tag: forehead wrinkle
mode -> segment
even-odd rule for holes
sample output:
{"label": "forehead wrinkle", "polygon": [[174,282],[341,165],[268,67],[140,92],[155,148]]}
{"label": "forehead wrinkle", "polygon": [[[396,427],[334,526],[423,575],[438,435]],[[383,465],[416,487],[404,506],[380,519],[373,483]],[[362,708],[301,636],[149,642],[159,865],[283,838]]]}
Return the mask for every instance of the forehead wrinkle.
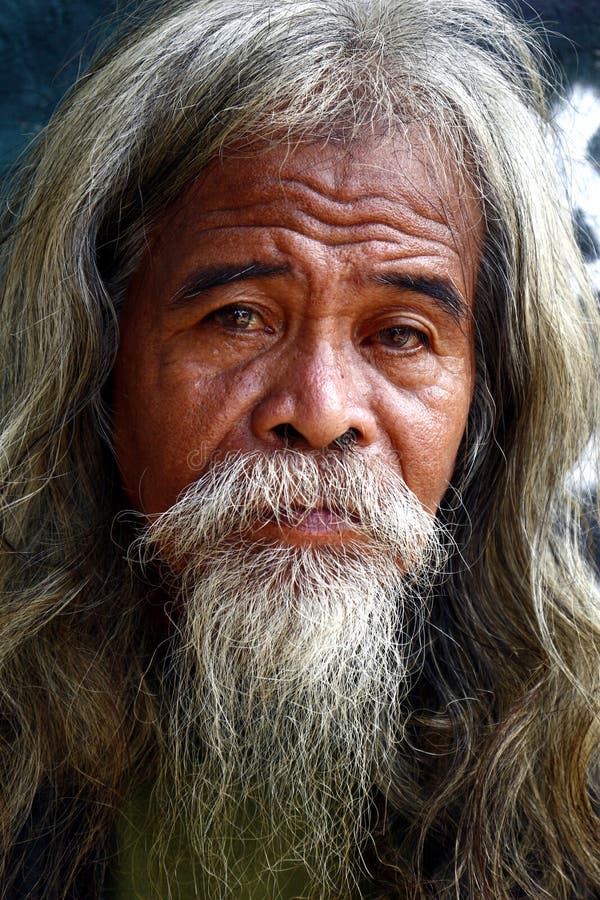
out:
{"label": "forehead wrinkle", "polygon": [[[195,229],[195,233],[200,234],[216,233],[227,231],[262,231],[266,229],[272,232],[287,233],[298,236],[307,237],[326,247],[338,247],[372,243],[381,244],[388,244],[397,250],[403,243],[397,236],[395,241],[382,236],[369,236],[359,235],[354,239],[328,240],[321,236],[317,237],[285,225],[230,224],[230,225],[209,226],[204,229]],[[433,248],[439,248],[444,251],[450,250],[453,255],[461,256],[452,244],[448,244],[430,237],[424,237],[416,233],[401,232],[391,226],[379,226],[397,235],[427,244]],[[340,230],[347,231],[348,226],[329,226],[329,230]],[[416,258],[418,256],[426,257],[434,255],[430,253],[410,255]]]}
{"label": "forehead wrinkle", "polygon": [[[388,226],[384,219],[388,214],[401,220],[401,227],[411,222],[428,224],[437,228],[449,229],[449,220],[444,217],[439,218],[420,212],[409,204],[383,195],[363,195],[347,200],[339,200],[314,192],[323,201],[319,205],[327,208],[322,215],[319,210],[312,211],[313,203],[298,203],[289,209],[289,199],[307,199],[301,196],[295,197],[276,195],[266,198],[263,191],[259,199],[250,203],[231,206],[222,206],[200,211],[201,217],[206,220],[228,216],[234,216],[260,210],[272,211],[276,222],[282,220],[282,212],[276,209],[280,202],[285,203],[284,218],[292,218],[297,215],[310,217],[326,225],[330,223],[331,210],[340,209],[336,216],[341,220],[340,224],[350,226],[357,224],[380,224]],[[170,222],[170,225],[186,224],[187,203]],[[363,207],[376,201],[379,205],[376,215],[368,211],[367,216],[363,215]],[[393,223],[390,227],[400,230]],[[445,203],[441,208],[446,209]]]}
{"label": "forehead wrinkle", "polygon": [[[196,220],[193,227],[194,233],[200,234],[227,229],[263,228],[267,229],[284,228],[301,233],[292,223],[312,222],[328,231],[371,228],[379,228],[399,236],[424,240],[446,245],[456,245],[456,233],[449,221],[439,221],[420,214],[412,209],[404,209],[396,202],[383,198],[384,208],[375,215],[370,210],[362,216],[361,201],[350,201],[340,204],[332,202],[328,211],[320,211],[296,206],[280,210],[270,201],[262,200],[256,203],[202,212],[200,222]],[[238,213],[247,213],[253,211],[263,210],[263,217],[250,216],[250,222],[237,221]],[[339,221],[332,221],[331,206],[339,206],[341,214],[335,217]],[[445,240],[446,235],[452,237],[452,242]],[[186,220],[182,217],[182,224],[185,228]],[[221,221],[230,216],[232,221]]]}
{"label": "forehead wrinkle", "polygon": [[[344,223],[331,224],[331,222],[313,213],[298,209],[298,214],[303,218],[311,220],[332,230],[336,229],[359,228],[380,228],[392,232],[402,238],[412,238],[445,245],[445,240],[438,240],[439,231],[442,230],[452,235],[451,229],[447,223],[441,223],[433,222],[436,234],[427,234],[425,230],[428,224],[431,231],[432,220],[411,210],[407,214],[403,214],[401,222],[394,224],[385,222],[382,217],[360,217],[360,213],[357,209],[358,221],[348,221]],[[397,211],[397,205],[389,202],[393,211]]]}
{"label": "forehead wrinkle", "polygon": [[[405,190],[401,197],[377,192],[347,191],[345,197],[340,186],[332,186],[330,192],[323,186],[317,187],[307,182],[292,178],[286,179],[266,176],[252,186],[256,197],[247,203],[236,203],[235,207],[218,204],[200,212],[205,216],[245,213],[264,207],[270,207],[280,202],[287,203],[291,200],[308,200],[308,205],[325,207],[329,210],[339,208],[344,218],[360,212],[363,205],[375,203],[396,215],[400,212],[441,227],[447,227],[448,221],[444,215],[446,208],[443,197],[431,195],[420,190],[408,179],[404,179]],[[178,225],[180,220],[185,220],[188,211],[195,203],[197,183],[171,217],[164,219],[165,224]],[[304,204],[299,204],[297,208],[301,211]],[[285,190],[290,185],[293,190]]]}
{"label": "forehead wrinkle", "polygon": [[[199,222],[211,223],[228,216],[250,218],[250,223],[269,227],[301,217],[312,220],[326,228],[365,226],[379,226],[393,229],[396,233],[419,238],[431,228],[439,234],[439,229],[455,238],[447,205],[440,196],[433,197],[419,189],[407,179],[401,197],[376,192],[347,194],[340,197],[341,189],[340,185],[332,185],[330,193],[298,179],[267,176],[252,186],[251,202],[221,205],[220,198],[212,198],[209,209],[198,209],[199,217],[192,215],[196,233],[208,231]],[[189,227],[189,213],[194,211],[198,182],[174,212],[173,217],[164,217],[160,232]],[[245,223],[234,221],[229,227],[245,227]],[[261,222],[251,221],[262,214],[265,219]],[[375,214],[367,207],[377,204]]]}
{"label": "forehead wrinkle", "polygon": [[[332,186],[331,193],[312,184],[295,179],[283,179],[281,183],[283,187],[287,184],[293,185],[295,189],[293,193],[301,196],[307,194],[322,205],[355,208],[366,202],[376,202],[396,210],[400,209],[409,210],[412,215],[440,226],[447,226],[447,221],[439,212],[438,208],[432,197],[417,189],[409,180],[405,179],[406,190],[401,199],[388,195],[377,193],[354,193],[346,192],[346,197],[339,198],[343,192],[341,186]],[[415,198],[419,200],[426,211],[424,214],[417,212],[413,205]],[[398,173],[390,172],[390,176],[396,177]],[[442,201],[442,210],[444,205]]]}
{"label": "forehead wrinkle", "polygon": [[290,185],[296,189],[293,193],[303,194],[304,193],[314,194],[328,202],[335,205],[346,206],[355,204],[362,201],[382,201],[386,203],[390,203],[390,198],[382,194],[376,193],[362,193],[340,197],[341,192],[341,187],[333,187],[331,193],[327,191],[313,186],[307,182],[291,178],[289,179],[281,179],[277,182],[285,189],[285,185]]}

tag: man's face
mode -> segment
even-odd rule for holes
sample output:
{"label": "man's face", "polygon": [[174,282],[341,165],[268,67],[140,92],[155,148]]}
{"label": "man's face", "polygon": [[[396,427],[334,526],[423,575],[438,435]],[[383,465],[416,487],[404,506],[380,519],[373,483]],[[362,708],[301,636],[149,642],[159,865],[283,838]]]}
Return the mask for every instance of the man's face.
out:
{"label": "man's face", "polygon": [[[359,453],[395,469],[428,511],[434,513],[447,487],[465,426],[474,383],[474,357],[471,319],[479,254],[480,212],[474,199],[449,166],[435,166],[416,139],[411,145],[399,138],[338,148],[334,145],[285,146],[252,154],[232,154],[212,163],[158,225],[132,282],[121,318],[121,340],[114,380],[114,437],[118,461],[129,502],[149,516],[165,511],[210,462],[234,451],[268,453],[287,446],[303,451],[326,448],[351,429]],[[300,545],[341,539],[333,522],[321,511],[299,525],[279,528],[276,539]]]}

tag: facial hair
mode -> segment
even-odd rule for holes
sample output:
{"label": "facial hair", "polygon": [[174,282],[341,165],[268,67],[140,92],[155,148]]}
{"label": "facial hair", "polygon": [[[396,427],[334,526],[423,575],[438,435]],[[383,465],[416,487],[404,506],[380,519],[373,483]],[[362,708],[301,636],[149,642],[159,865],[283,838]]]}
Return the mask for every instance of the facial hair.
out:
{"label": "facial hair", "polygon": [[[373,823],[368,818],[374,785],[385,794],[397,742],[402,739],[403,705],[421,658],[421,630],[431,586],[444,561],[445,537],[394,468],[352,452],[310,453],[236,454],[211,464],[198,481],[146,529],[136,545],[145,563],[158,560],[178,611],[165,680],[164,763],[158,793],[171,810],[165,835],[177,817],[201,866],[212,897],[236,896],[234,860],[244,839],[259,849],[262,896],[275,896],[272,875],[288,865],[303,864],[311,897],[350,897],[363,871],[360,849]],[[325,508],[349,537],[340,543],[297,546],[259,535],[263,523],[300,524],[308,512]]]}

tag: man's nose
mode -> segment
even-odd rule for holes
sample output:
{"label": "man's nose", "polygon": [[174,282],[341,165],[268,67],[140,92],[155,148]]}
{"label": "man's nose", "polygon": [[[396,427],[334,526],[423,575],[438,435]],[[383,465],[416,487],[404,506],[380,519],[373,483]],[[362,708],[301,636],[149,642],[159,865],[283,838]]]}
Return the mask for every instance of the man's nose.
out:
{"label": "man's nose", "polygon": [[330,445],[345,446],[352,444],[367,446],[375,441],[377,430],[376,416],[371,408],[368,389],[360,369],[360,363],[337,351],[325,340],[310,348],[297,348],[284,361],[280,369],[274,372],[266,392],[255,408],[252,417],[252,426],[255,436],[274,446],[290,445],[297,449],[322,449]]}

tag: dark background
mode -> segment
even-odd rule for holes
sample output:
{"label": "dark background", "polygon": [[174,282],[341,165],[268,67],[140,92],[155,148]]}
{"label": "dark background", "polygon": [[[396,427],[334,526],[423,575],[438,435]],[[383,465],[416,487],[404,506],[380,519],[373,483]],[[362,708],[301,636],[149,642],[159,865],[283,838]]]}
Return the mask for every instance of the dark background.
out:
{"label": "dark background", "polygon": [[0,167],[6,167],[47,121],[60,98],[75,80],[94,50],[110,31],[111,24],[103,24],[108,16],[122,18],[124,10],[116,0],[0,0]]}

